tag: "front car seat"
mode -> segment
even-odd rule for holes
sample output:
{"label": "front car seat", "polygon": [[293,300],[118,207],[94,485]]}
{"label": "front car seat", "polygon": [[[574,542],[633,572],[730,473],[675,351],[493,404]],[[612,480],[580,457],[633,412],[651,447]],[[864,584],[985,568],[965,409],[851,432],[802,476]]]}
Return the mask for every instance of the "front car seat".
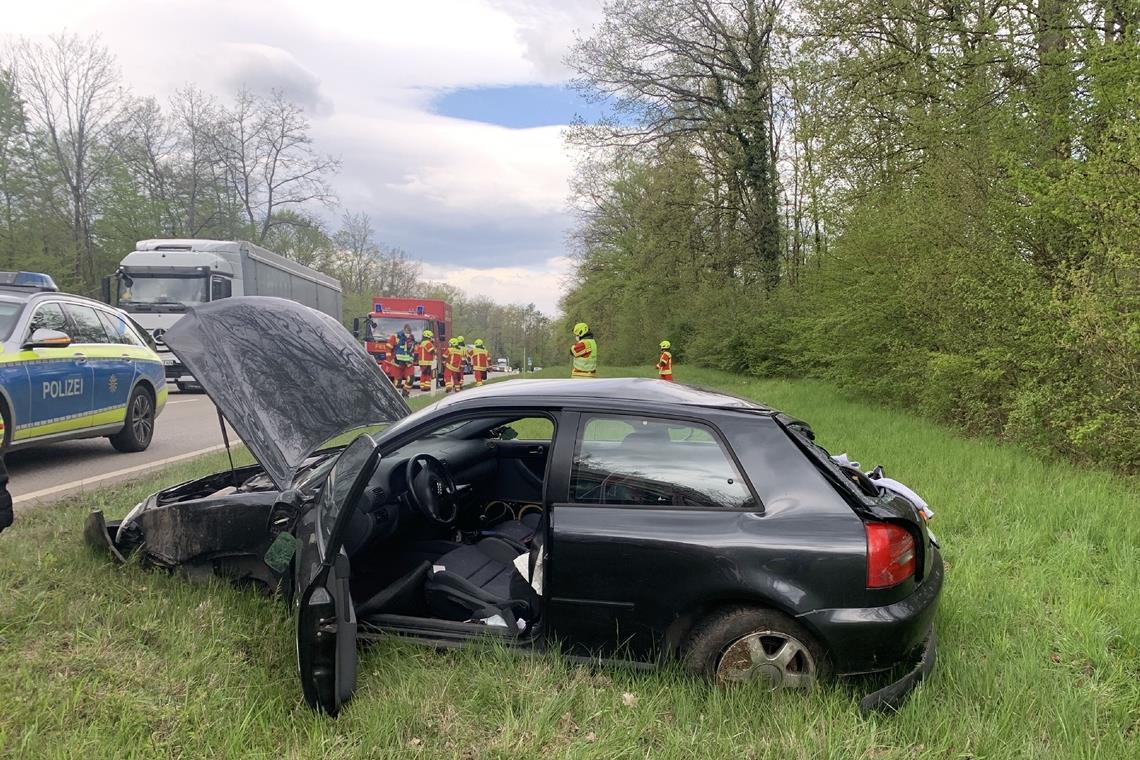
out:
{"label": "front car seat", "polygon": [[460,545],[434,562],[425,586],[428,607],[433,616],[449,620],[462,621],[481,620],[499,615],[513,632],[520,630],[517,620],[532,622],[538,617],[540,599],[531,586],[516,569],[513,563],[520,553],[516,546],[491,536],[473,544]]}

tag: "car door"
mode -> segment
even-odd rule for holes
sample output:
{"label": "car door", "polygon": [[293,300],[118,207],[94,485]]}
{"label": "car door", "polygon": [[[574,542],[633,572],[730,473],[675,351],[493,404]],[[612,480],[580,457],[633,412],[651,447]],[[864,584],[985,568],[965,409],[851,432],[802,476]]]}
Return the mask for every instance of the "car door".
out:
{"label": "car door", "polygon": [[135,373],[133,364],[127,351],[108,334],[96,308],[76,303],[64,303],[64,310],[68,316],[74,332],[72,345],[86,358],[92,372],[92,415],[88,424],[92,427],[122,424],[125,419],[127,402],[132,388]]}
{"label": "car door", "polygon": [[710,577],[736,572],[718,550],[741,535],[741,521],[755,519],[761,507],[716,428],[700,420],[635,414],[601,414],[584,412],[579,415],[571,453],[560,438],[557,457],[570,459],[566,483],[552,509],[548,578],[548,617],[555,635],[576,654],[618,654],[644,660],[655,653],[667,629],[690,603],[701,599],[702,587]]}
{"label": "car door", "polygon": [[295,562],[295,587],[299,592],[294,601],[297,663],[305,701],[313,709],[335,716],[350,699],[355,689],[357,672],[356,634],[357,623],[349,586],[350,566],[342,542],[353,510],[377,464],[378,454],[374,441],[367,435],[361,435],[345,448],[330,472],[314,507],[300,521],[297,531],[298,547]]}
{"label": "car door", "polygon": [[503,426],[503,430],[496,442],[497,467],[495,484],[492,493],[496,499],[515,502],[529,502],[538,503],[542,501],[547,461],[553,440],[554,424],[550,418],[538,415],[517,419]]}
{"label": "car door", "polygon": [[[56,435],[85,428],[90,424],[92,404],[92,369],[85,354],[73,343],[66,347],[49,347],[22,349],[18,357],[27,369],[28,377],[25,424],[21,424],[18,419],[11,440],[16,441]],[[73,328],[67,318],[61,302],[50,301],[36,305],[22,341],[28,341],[36,331],[42,329],[53,330],[71,335]]]}

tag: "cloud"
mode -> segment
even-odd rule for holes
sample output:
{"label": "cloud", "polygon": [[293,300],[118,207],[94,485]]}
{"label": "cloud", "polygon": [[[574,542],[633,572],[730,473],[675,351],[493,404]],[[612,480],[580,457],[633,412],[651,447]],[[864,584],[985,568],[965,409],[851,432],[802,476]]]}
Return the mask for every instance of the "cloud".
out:
{"label": "cloud", "polygon": [[[311,119],[315,149],[341,158],[343,168],[333,182],[344,208],[369,214],[383,242],[403,248],[446,281],[484,281],[489,294],[508,302],[533,301],[546,311],[554,311],[571,219],[565,206],[572,167],[558,126],[517,129],[432,114],[432,99],[450,89],[555,84],[567,77],[561,62],[576,28],[589,27],[601,14],[596,0],[435,0],[419,3],[313,0],[39,0],[5,9],[5,33],[39,35],[61,30],[99,35],[119,60],[126,80],[137,94],[165,98],[189,82],[226,100],[242,83],[255,90],[280,89],[305,107]],[[340,210],[320,211],[334,228]]]}
{"label": "cloud", "polygon": [[278,90],[291,100],[306,108],[309,113],[316,116],[330,115],[333,110],[332,102],[321,92],[321,79],[300,63],[290,52],[274,46],[254,43],[226,43],[222,48],[222,55],[218,58],[216,78],[229,92],[245,88],[262,95]]}
{"label": "cloud", "polygon": [[563,81],[571,75],[564,63],[565,55],[575,40],[576,33],[588,34],[591,28],[602,20],[602,4],[600,0],[491,0],[494,5],[502,9],[512,17],[518,25],[516,36],[525,48],[525,56],[535,67],[545,82],[552,83]]}
{"label": "cloud", "polygon": [[562,286],[562,282],[571,271],[572,263],[568,257],[551,257],[537,267],[494,267],[488,268],[423,265],[424,275],[427,279],[443,282],[458,287],[471,296],[486,296],[503,303],[533,304],[541,311],[549,315],[557,314],[557,302]]}

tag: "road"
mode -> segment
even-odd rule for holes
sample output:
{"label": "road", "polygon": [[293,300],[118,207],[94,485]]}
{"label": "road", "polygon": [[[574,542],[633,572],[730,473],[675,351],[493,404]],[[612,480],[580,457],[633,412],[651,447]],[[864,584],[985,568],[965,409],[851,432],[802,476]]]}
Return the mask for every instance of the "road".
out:
{"label": "road", "polygon": [[[156,468],[222,448],[223,440],[213,403],[203,394],[187,394],[171,393],[165,409],[156,421],[154,438],[147,451],[130,454],[118,453],[105,438],[69,441],[14,451],[4,456],[11,478],[10,491],[18,508],[57,499],[89,486],[136,477]],[[231,442],[237,441],[231,430]]]}
{"label": "road", "polygon": [[[223,448],[223,441],[215,409],[208,397],[202,394],[172,392],[164,410],[156,422],[154,437],[149,448],[144,452],[128,454],[118,452],[103,438],[63,442],[11,452],[4,457],[11,477],[10,488],[17,510],[50,502],[76,492],[107,483],[138,478],[155,469]],[[230,438],[232,444],[240,442],[231,429]],[[436,389],[436,396],[443,397],[442,389]],[[467,375],[465,382],[470,385],[472,377]]]}

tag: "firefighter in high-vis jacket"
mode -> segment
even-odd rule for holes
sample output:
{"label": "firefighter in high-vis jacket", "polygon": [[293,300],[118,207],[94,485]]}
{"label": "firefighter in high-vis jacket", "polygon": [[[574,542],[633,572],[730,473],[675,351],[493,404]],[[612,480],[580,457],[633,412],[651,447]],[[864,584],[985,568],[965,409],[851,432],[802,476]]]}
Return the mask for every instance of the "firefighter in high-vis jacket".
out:
{"label": "firefighter in high-vis jacket", "polygon": [[671,344],[669,340],[662,340],[659,345],[661,352],[656,367],[658,370],[660,379],[669,381],[673,381]]}
{"label": "firefighter in high-vis jacket", "polygon": [[415,386],[415,359],[417,343],[410,326],[405,324],[403,331],[397,334],[398,343],[395,354],[396,363],[400,373],[405,391],[410,392]]}
{"label": "firefighter in high-vis jacket", "polygon": [[489,354],[485,348],[483,338],[475,339],[474,346],[471,350],[471,360],[475,382],[475,386],[480,386],[485,382],[489,363]]}
{"label": "firefighter in high-vis jacket", "polygon": [[424,329],[420,343],[416,345],[414,357],[419,369],[419,386],[421,391],[430,391],[436,357],[434,344],[432,340],[433,332],[429,329]]}
{"label": "firefighter in high-vis jacket", "polygon": [[463,353],[459,346],[459,339],[454,337],[449,340],[444,359],[445,366],[444,373],[445,392],[450,393],[454,391],[459,392],[462,386],[462,369]]}
{"label": "firefighter in high-vis jacket", "polygon": [[597,356],[597,344],[587,324],[580,322],[574,326],[573,331],[576,341],[571,347],[572,359],[572,378],[593,378],[597,376],[598,361]]}
{"label": "firefighter in high-vis jacket", "polygon": [[388,350],[391,372],[390,376],[395,386],[406,398],[409,394],[411,389],[411,380],[410,375],[413,358],[412,352],[407,346],[401,335],[395,333],[388,338]]}

